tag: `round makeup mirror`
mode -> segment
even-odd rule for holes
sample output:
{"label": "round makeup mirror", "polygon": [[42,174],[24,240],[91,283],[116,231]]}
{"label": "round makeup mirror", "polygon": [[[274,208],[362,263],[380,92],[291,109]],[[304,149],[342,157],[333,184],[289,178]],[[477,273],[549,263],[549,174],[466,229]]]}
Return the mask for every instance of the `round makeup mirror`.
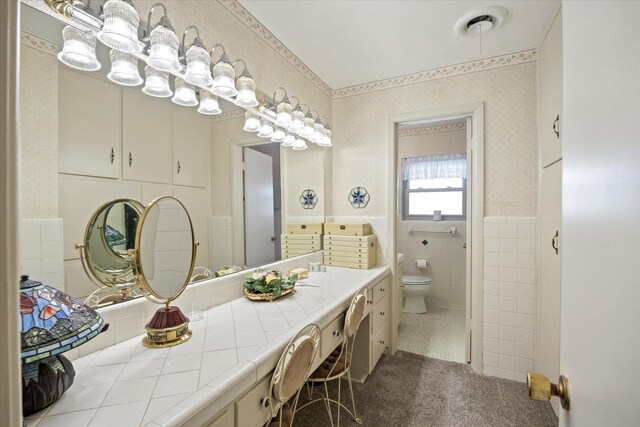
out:
{"label": "round makeup mirror", "polygon": [[137,228],[144,206],[137,201],[130,199],[117,199],[101,205],[94,213],[90,219],[85,230],[84,243],[76,246],[80,253],[83,267],[91,280],[97,285],[98,289],[86,298],[85,303],[95,308],[112,302],[119,301],[140,295],[133,268],[133,260],[127,251],[134,248]]}
{"label": "round makeup mirror", "polygon": [[147,335],[143,340],[143,344],[148,347],[166,347],[176,345],[186,341],[192,336],[188,326],[189,320],[177,306],[170,306],[170,302],[179,297],[190,281],[195,262],[197,249],[191,219],[184,205],[174,197],[164,196],[154,200],[145,208],[139,221],[135,238],[135,248],[128,251],[134,258],[136,279],[146,297],[151,301],[165,306],[157,311],[146,327]]}

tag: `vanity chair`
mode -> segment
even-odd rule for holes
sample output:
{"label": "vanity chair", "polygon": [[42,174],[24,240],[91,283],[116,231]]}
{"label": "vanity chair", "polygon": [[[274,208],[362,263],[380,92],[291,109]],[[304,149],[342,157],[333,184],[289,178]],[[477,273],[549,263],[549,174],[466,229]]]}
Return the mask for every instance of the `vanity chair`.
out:
{"label": "vanity chair", "polygon": [[[322,398],[313,400],[303,405],[300,409],[319,400],[323,400],[327,409],[332,427],[333,427],[333,420],[331,408],[331,403],[337,404],[337,426],[339,427],[340,423],[340,411],[341,407],[345,409],[358,424],[362,424],[362,419],[357,417],[350,370],[352,359],[352,355],[355,339],[359,326],[364,316],[367,299],[367,288],[363,287],[354,296],[346,313],[345,318],[343,332],[343,341],[321,364],[309,377],[308,382],[308,390],[312,389],[314,383],[323,383],[325,394]],[[352,404],[353,412],[341,403],[341,383],[340,379],[346,375],[347,376]],[[329,399],[327,383],[332,380],[338,380],[338,396],[337,400]],[[313,391],[309,391],[310,397]]]}
{"label": "vanity chair", "polygon": [[[300,392],[308,377],[319,346],[321,332],[319,327],[315,324],[310,324],[297,334],[287,345],[276,366],[270,383],[271,397],[271,402],[262,402],[266,405],[270,405],[272,413],[272,420],[267,423],[267,427],[288,427],[292,425]],[[288,403],[295,394],[292,406]]]}

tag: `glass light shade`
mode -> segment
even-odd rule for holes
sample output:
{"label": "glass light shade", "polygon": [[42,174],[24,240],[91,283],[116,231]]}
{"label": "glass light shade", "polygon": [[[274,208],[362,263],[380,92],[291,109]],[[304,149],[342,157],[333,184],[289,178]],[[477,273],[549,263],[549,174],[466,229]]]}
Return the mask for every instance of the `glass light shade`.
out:
{"label": "glass light shade", "polygon": [[274,132],[271,138],[271,141],[276,142],[283,142],[285,138],[285,133],[282,129],[278,128],[275,128]]}
{"label": "glass light shade", "polygon": [[180,77],[175,77],[175,93],[171,101],[178,105],[190,107],[198,105],[198,103],[193,86],[187,83]]}
{"label": "glass light shade", "polygon": [[90,33],[86,33],[70,26],[66,26],[63,30],[63,37],[64,41],[63,50],[57,56],[60,61],[66,65],[73,68],[84,71],[95,71],[100,69],[101,65],[97,60],[95,51],[96,45],[96,38]]}
{"label": "glass light shade", "polygon": [[296,139],[293,146],[293,150],[300,151],[300,150],[304,150],[308,148],[304,140],[303,140],[299,138],[297,139]]}
{"label": "glass light shade", "polygon": [[247,108],[254,107],[260,105],[255,96],[256,85],[253,79],[249,77],[245,76],[241,76],[236,83],[238,92],[235,100],[235,104],[239,106]]}
{"label": "glass light shade", "polygon": [[257,135],[259,137],[266,138],[270,138],[274,135],[274,130],[272,125],[269,121],[265,119],[261,119],[260,123],[261,123],[259,131]]}
{"label": "glass light shade", "polygon": [[221,112],[218,101],[218,98],[210,92],[206,90],[201,90],[200,95],[200,105],[197,111],[201,114],[212,115],[220,114]]}
{"label": "glass light shade", "polygon": [[243,128],[243,130],[247,131],[248,132],[258,132],[260,129],[260,119],[258,115],[248,110],[245,114],[245,124]]}
{"label": "glass light shade", "polygon": [[127,2],[122,0],[108,0],[103,7],[104,23],[102,29],[97,36],[102,43],[111,48],[125,52],[136,52],[140,50],[140,44],[138,40],[139,15],[133,6]]}
{"label": "glass light shade", "polygon": [[302,129],[300,130],[299,135],[308,138],[314,133],[314,127],[315,121],[310,117],[305,117],[304,121],[304,125]]}
{"label": "glass light shade", "polygon": [[179,41],[177,36],[173,30],[160,25],[158,25],[151,31],[150,38],[150,47],[149,56],[147,63],[158,70],[175,72],[181,70],[182,66],[179,61],[178,54]]}
{"label": "glass light shade", "polygon": [[286,134],[285,132],[285,137],[281,144],[284,147],[291,147],[294,145],[295,141],[296,140],[294,136],[287,132]]}
{"label": "glass light shade", "polygon": [[327,147],[331,147],[332,145],[331,139],[332,133],[330,129],[326,129],[323,131],[324,135],[320,142],[318,142],[319,147],[320,146]]}
{"label": "glass light shade", "polygon": [[292,114],[292,120],[289,126],[289,131],[298,134],[303,127],[304,125],[304,112],[300,110],[295,110]]}
{"label": "glass light shade", "polygon": [[156,69],[149,65],[145,66],[145,72],[146,78],[145,85],[142,90],[144,93],[151,96],[163,98],[170,97],[173,93],[170,88],[168,80],[168,73]]}
{"label": "glass light shade", "polygon": [[213,81],[211,90],[214,94],[225,97],[230,97],[235,96],[238,92],[235,86],[235,72],[231,64],[221,61],[214,65],[213,70]]}
{"label": "glass light shade", "polygon": [[286,101],[284,101],[277,105],[276,111],[277,115],[276,116],[275,124],[282,127],[287,128],[291,124],[292,120],[292,107],[290,103]]}
{"label": "glass light shade", "polygon": [[320,123],[316,122],[314,126],[314,132],[310,137],[311,142],[316,143],[316,144],[320,142],[324,136],[324,127],[325,126]]}
{"label": "glass light shade", "polygon": [[211,75],[210,66],[211,59],[207,51],[203,48],[193,44],[187,51],[185,56],[186,56],[187,65],[186,72],[183,79],[188,83],[195,85],[207,87],[211,86],[213,83],[213,79]]}
{"label": "glass light shade", "polygon": [[138,59],[134,56],[128,53],[112,49],[110,53],[111,63],[111,70],[107,77],[112,81],[119,84],[127,86],[137,86],[143,83],[143,80],[138,71]]}

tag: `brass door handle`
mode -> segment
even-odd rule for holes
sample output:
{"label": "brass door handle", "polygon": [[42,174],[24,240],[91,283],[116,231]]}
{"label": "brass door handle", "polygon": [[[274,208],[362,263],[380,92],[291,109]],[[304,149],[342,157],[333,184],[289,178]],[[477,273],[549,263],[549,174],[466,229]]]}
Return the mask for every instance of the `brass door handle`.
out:
{"label": "brass door handle", "polygon": [[560,375],[558,384],[551,383],[547,377],[538,373],[532,372],[527,372],[527,384],[529,392],[529,397],[533,400],[550,400],[551,395],[559,397],[562,408],[568,411],[570,408],[570,402],[568,384],[568,378],[564,375]]}

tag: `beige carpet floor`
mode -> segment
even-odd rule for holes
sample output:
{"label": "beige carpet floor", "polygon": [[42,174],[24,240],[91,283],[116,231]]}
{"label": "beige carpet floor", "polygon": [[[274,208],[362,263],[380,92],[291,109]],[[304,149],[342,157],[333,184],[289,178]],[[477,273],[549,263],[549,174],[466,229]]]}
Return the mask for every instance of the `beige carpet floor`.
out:
{"label": "beige carpet floor", "polygon": [[429,306],[426,314],[412,314],[402,313],[398,334],[398,350],[404,351],[443,360],[465,363],[465,311]]}
{"label": "beige carpet floor", "polygon": [[[548,401],[530,401],[525,383],[474,374],[467,364],[443,361],[400,351],[394,356],[383,355],[371,376],[362,384],[353,384],[357,411],[363,422],[362,426],[377,427],[500,427],[504,426],[525,427],[556,427],[559,423]],[[294,427],[321,427],[330,425],[327,412],[322,402],[316,402],[298,412],[294,420]],[[359,426],[342,410],[340,420],[340,426],[353,427]],[[342,381],[342,402],[351,407],[347,381]],[[337,396],[337,381],[331,381],[329,394],[334,400]],[[301,394],[301,403],[306,400],[306,389]],[[332,405],[333,416],[336,421],[336,405]],[[316,386],[316,393],[322,388]]]}

